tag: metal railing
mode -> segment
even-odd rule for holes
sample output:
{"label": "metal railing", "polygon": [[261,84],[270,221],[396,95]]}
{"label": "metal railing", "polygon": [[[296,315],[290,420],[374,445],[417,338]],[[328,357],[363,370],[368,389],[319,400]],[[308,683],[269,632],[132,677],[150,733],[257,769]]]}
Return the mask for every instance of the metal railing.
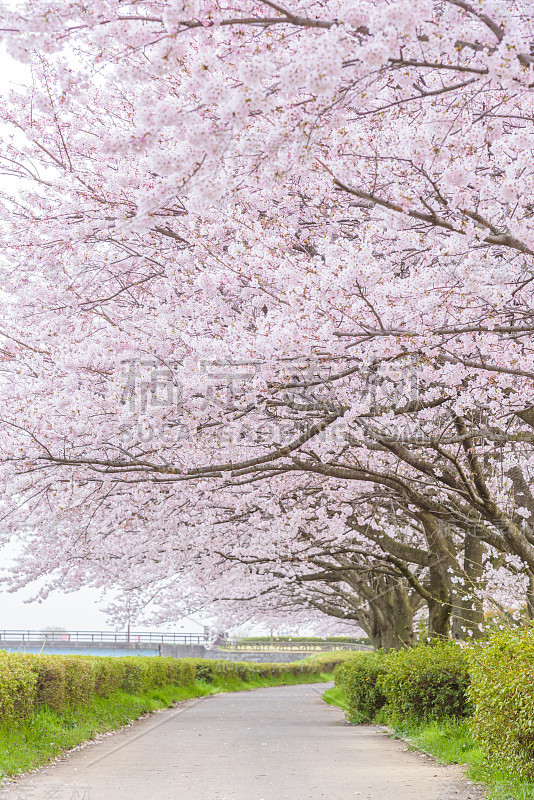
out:
{"label": "metal railing", "polygon": [[126,632],[92,631],[70,631],[6,630],[0,630],[0,642],[34,643],[53,642],[105,643],[113,644],[130,643],[177,644],[187,645],[194,644],[205,644],[207,638],[202,634],[176,633],[169,632],[159,633],[130,631]]}

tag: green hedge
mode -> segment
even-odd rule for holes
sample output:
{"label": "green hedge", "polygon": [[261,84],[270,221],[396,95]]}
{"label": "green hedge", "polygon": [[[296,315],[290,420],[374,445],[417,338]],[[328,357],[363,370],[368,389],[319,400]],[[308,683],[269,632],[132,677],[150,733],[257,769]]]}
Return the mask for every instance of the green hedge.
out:
{"label": "green hedge", "polygon": [[469,651],[471,678],[470,696],[473,707],[473,731],[476,738],[482,745],[489,758],[496,764],[529,779],[534,779],[534,630],[506,631],[492,636],[489,642],[477,645]]}
{"label": "green hedge", "polygon": [[0,718],[5,720],[30,716],[36,701],[37,674],[29,668],[27,657],[18,658],[18,654],[0,653]]}
{"label": "green hedge", "polygon": [[[65,710],[66,701],[65,662],[54,656],[49,656],[45,655],[31,661],[30,667],[37,677],[35,698],[37,705],[46,706],[59,713]],[[0,696],[0,709],[2,705],[1,694]]]}
{"label": "green hedge", "polygon": [[391,652],[385,658],[385,667],[379,683],[386,699],[388,716],[396,720],[422,721],[432,719],[438,720],[445,717],[460,718],[470,715],[470,706],[467,692],[470,681],[468,663],[465,650],[455,642],[439,643],[417,646],[405,651]]}
{"label": "green hedge", "polygon": [[300,662],[265,664],[202,659],[178,659],[162,657],[142,657],[138,656],[110,657],[67,655],[35,655],[19,653],[9,653],[0,650],[0,719],[21,719],[29,716],[35,707],[46,706],[57,712],[86,705],[94,696],[106,697],[119,690],[132,694],[141,694],[151,689],[167,686],[191,687],[197,679],[221,685],[267,677],[277,677],[282,680],[286,677],[331,671],[342,658],[335,655],[312,662]]}
{"label": "green hedge", "polygon": [[386,699],[384,694],[380,687],[380,681],[385,672],[385,655],[378,653],[364,653],[347,660],[335,669],[334,675],[336,684],[344,693],[348,710],[347,717],[353,723],[371,722],[380,709],[384,706]]}
{"label": "green hedge", "polygon": [[469,684],[468,662],[464,651],[457,643],[437,643],[430,645],[421,645],[405,651],[393,652],[386,655],[378,653],[360,654],[336,669],[335,674],[336,685],[344,691],[348,719],[353,722],[370,722],[384,706],[389,718],[399,721],[416,721],[449,717],[462,717],[469,714],[470,708],[467,692]]}
{"label": "green hedge", "polygon": [[315,665],[322,667],[322,671],[327,672],[333,672],[336,667],[355,658],[358,658],[375,654],[371,651],[336,651],[338,652],[325,653],[309,657],[305,661],[309,661]]}

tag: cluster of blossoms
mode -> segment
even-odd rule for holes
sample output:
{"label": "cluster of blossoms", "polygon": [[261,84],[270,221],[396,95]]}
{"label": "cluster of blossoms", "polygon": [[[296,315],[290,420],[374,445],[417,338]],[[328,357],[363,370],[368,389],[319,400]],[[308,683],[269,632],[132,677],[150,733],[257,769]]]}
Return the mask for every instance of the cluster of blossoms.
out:
{"label": "cluster of blossoms", "polygon": [[13,578],[13,587],[46,574],[51,586],[108,585],[161,597],[161,614],[217,605],[228,618],[321,613],[363,625],[380,645],[394,646],[411,641],[414,616],[426,607],[431,634],[479,635],[487,605],[496,602],[503,574],[521,603],[534,608],[534,497],[530,490],[534,445],[533,165],[534,14],[527,3],[498,0],[326,0],[322,3],[206,0],[103,1],[86,4],[33,0],[24,8],[3,10],[1,27],[9,55],[32,69],[16,86],[0,115],[6,135],[1,158],[7,176],[2,227],[4,311],[0,328],[1,470],[8,489],[3,505],[4,535],[26,539],[25,555]]}

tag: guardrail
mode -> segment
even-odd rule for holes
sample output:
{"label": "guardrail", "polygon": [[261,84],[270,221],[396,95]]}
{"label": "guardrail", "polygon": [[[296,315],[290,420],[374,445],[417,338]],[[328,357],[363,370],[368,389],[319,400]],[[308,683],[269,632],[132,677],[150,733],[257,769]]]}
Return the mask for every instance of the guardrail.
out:
{"label": "guardrail", "polygon": [[21,643],[52,641],[56,642],[113,643],[143,643],[166,644],[180,644],[184,645],[197,644],[205,644],[207,637],[201,634],[175,633],[170,632],[158,633],[129,631],[131,632],[85,631],[48,631],[26,630],[0,630],[0,642],[5,641]]}

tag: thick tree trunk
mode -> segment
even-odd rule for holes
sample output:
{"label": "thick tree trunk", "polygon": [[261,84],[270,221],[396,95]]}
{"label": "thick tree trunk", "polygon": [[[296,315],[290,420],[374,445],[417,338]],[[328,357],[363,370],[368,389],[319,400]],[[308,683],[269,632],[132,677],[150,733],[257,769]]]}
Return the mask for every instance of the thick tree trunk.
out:
{"label": "thick tree trunk", "polygon": [[382,649],[385,651],[407,649],[413,645],[414,641],[414,637],[413,630],[409,630],[405,624],[398,627],[382,620],[378,621],[375,614],[372,614],[373,619],[368,632],[369,637],[375,649]]}
{"label": "thick tree trunk", "polygon": [[430,558],[429,573],[429,580],[426,588],[430,596],[425,598],[429,610],[428,635],[430,639],[434,638],[447,639],[450,635],[452,607],[451,590],[451,571],[456,563],[455,548],[447,525],[430,514],[425,513],[421,515]]}
{"label": "thick tree trunk", "polygon": [[407,649],[413,645],[415,640],[413,625],[415,609],[411,600],[409,589],[402,583],[396,580],[396,584],[391,585],[370,605],[369,624],[368,634],[373,644],[376,649],[393,650]]}
{"label": "thick tree trunk", "polygon": [[462,640],[469,640],[475,638],[480,638],[483,634],[484,615],[481,594],[483,587],[483,578],[484,572],[483,561],[485,546],[481,538],[475,534],[467,533],[465,539],[463,571],[464,583],[453,594],[453,637]]}
{"label": "thick tree trunk", "polygon": [[449,584],[444,578],[441,569],[431,565],[428,589],[433,598],[426,601],[429,613],[428,628],[428,635],[430,639],[434,638],[445,639],[449,638],[451,621],[452,607]]}
{"label": "thick tree trunk", "polygon": [[528,577],[528,582],[526,596],[526,613],[529,620],[534,620],[534,573],[529,570]]}

